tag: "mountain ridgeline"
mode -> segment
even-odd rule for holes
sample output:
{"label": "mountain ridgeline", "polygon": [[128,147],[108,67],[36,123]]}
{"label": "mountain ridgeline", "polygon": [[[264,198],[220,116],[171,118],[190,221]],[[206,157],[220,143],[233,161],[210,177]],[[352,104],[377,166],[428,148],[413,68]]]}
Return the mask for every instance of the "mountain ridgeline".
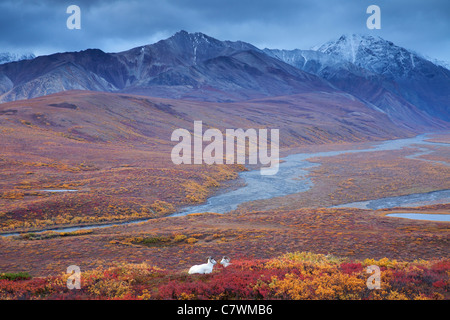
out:
{"label": "mountain ridgeline", "polygon": [[264,49],[266,53],[307,72],[314,74],[328,81],[337,87],[379,108],[395,119],[399,119],[411,116],[416,120],[423,114],[417,113],[417,109],[438,118],[450,121],[450,71],[442,66],[436,65],[416,53],[409,51],[379,37],[355,35],[344,35],[335,41],[331,41],[313,50],[276,50]]}
{"label": "mountain ridgeline", "polygon": [[36,56],[32,53],[21,53],[5,52],[1,52],[0,55],[0,64],[3,64],[12,62],[17,61],[34,59],[35,57]]}
{"label": "mountain ridgeline", "polygon": [[416,127],[440,129],[449,127],[450,115],[450,71],[429,61],[417,54],[377,37],[355,35],[345,36],[312,50],[294,50],[260,49],[248,43],[217,40],[204,34],[181,31],[171,37],[152,44],[117,53],[106,53],[98,49],[89,49],[84,51],[60,53],[0,65],[0,103],[33,98],[70,90],[84,90],[135,94],[153,97],[210,102],[241,102],[272,97],[285,97],[293,95],[312,93],[316,96],[338,93],[353,101],[357,101],[401,127],[412,130]]}

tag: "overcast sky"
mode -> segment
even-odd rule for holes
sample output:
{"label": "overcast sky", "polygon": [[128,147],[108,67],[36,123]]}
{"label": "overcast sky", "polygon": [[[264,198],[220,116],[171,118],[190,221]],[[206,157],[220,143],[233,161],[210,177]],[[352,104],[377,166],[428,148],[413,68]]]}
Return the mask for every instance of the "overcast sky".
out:
{"label": "overcast sky", "polygon": [[[68,0],[0,0],[0,51],[29,51],[38,55],[66,51],[78,51],[90,48],[98,48],[108,52],[118,52],[142,45],[149,44],[168,37],[180,30],[191,32],[201,32],[221,40],[240,40],[249,42],[260,48],[307,49],[338,37],[343,34],[356,33],[378,35],[398,45],[415,51],[431,58],[450,62],[450,0],[444,0],[252,0]],[[378,5],[381,9],[381,30],[368,30],[365,22],[369,16],[366,12],[367,7],[372,4]],[[66,26],[66,21],[69,16],[66,12],[67,7],[73,4],[81,8],[81,30],[69,30]]]}

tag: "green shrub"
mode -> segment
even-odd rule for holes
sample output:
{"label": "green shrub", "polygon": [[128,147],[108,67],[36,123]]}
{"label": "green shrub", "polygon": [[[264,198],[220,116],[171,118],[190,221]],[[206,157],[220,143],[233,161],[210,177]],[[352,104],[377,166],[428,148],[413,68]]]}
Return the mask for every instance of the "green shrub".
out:
{"label": "green shrub", "polygon": [[31,277],[28,272],[19,272],[15,273],[0,273],[0,279],[4,279],[13,281],[30,279]]}
{"label": "green shrub", "polygon": [[159,237],[154,237],[144,238],[142,241],[143,244],[151,245],[152,244],[158,244],[170,241],[170,239],[165,237],[161,237],[163,236]]}

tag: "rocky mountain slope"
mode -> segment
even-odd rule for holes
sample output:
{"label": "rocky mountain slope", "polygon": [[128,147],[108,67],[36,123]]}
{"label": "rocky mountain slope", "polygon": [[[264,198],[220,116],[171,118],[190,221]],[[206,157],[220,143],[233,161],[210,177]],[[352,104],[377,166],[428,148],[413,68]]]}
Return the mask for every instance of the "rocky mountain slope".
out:
{"label": "rocky mountain slope", "polygon": [[409,121],[420,122],[427,118],[423,113],[448,121],[450,117],[450,71],[442,66],[435,64],[416,53],[400,47],[379,37],[353,35],[342,35],[338,40],[331,41],[313,50],[275,50],[265,49],[264,52],[305,71],[315,74],[327,80],[341,89],[350,93],[384,111],[393,119],[397,121],[411,117]]}
{"label": "rocky mountain slope", "polygon": [[18,63],[11,63],[0,67],[0,101],[10,101],[30,98],[73,89],[116,92],[137,93],[151,96],[212,101],[233,101],[270,96],[283,95],[320,90],[333,90],[329,83],[313,75],[304,72],[290,65],[268,56],[254,46],[241,42],[220,41],[199,33],[192,34],[182,31],[167,39],[150,45],[112,54],[93,49],[80,52],[60,53]]}
{"label": "rocky mountain slope", "polygon": [[69,90],[85,90],[134,94],[175,99],[217,102],[232,102],[318,92],[333,94],[337,92],[348,94],[351,99],[357,99],[370,108],[386,116],[397,125],[410,130],[421,128],[440,128],[448,126],[450,93],[450,71],[388,41],[370,36],[344,36],[313,50],[261,50],[248,43],[217,40],[204,34],[181,31],[169,38],[156,43],[117,53],[106,53],[95,48],[79,52],[59,53],[27,60],[0,65],[0,101],[4,102],[31,98]]}

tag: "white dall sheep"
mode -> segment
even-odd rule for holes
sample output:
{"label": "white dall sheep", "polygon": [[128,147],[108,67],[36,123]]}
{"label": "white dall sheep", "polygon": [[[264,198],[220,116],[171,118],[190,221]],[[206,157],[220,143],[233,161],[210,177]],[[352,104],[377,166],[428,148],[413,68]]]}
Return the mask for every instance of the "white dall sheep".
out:
{"label": "white dall sheep", "polygon": [[196,265],[192,266],[189,270],[188,273],[191,274],[196,274],[194,273],[203,274],[207,274],[212,272],[213,268],[213,266],[217,263],[212,257],[208,257],[207,262],[206,264]]}
{"label": "white dall sheep", "polygon": [[226,256],[223,256],[223,257],[220,263],[221,264],[225,267],[226,267],[231,264],[230,262],[230,258]]}

